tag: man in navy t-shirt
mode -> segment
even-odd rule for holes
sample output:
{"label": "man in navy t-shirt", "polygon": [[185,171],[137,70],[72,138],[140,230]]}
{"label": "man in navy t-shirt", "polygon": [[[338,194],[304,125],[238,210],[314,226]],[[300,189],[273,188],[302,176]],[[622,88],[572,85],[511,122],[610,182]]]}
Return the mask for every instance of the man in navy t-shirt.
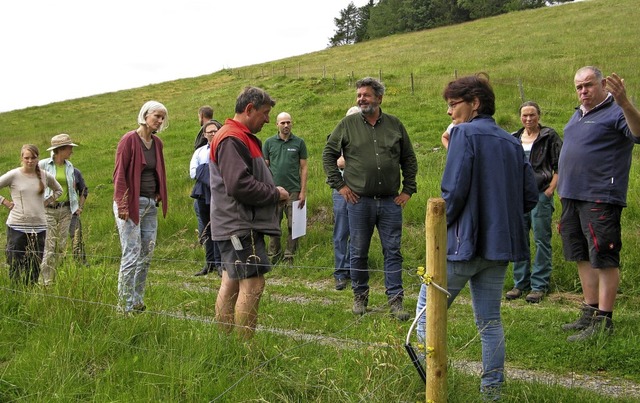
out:
{"label": "man in navy t-shirt", "polygon": [[567,338],[570,342],[590,339],[602,332],[609,334],[613,331],[612,315],[620,278],[619,268],[621,244],[621,230],[620,219],[622,210],[626,205],[626,199],[633,146],[640,142],[640,113],[627,97],[623,79],[614,73],[605,78],[599,68],[587,66],[577,70],[574,78],[576,91],[581,104],[564,129],[564,144],[559,157],[559,174],[558,191],[562,204],[562,214],[559,227],[565,259],[569,261],[576,261],[584,297],[581,317],[576,321],[562,326],[564,330],[579,330],[580,332]]}

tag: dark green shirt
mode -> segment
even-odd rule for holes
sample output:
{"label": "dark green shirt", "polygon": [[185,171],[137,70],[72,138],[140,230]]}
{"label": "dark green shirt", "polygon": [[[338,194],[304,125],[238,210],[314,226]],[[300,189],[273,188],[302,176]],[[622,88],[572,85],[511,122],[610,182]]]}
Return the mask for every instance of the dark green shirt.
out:
{"label": "dark green shirt", "polygon": [[[379,196],[396,196],[399,191],[411,195],[417,191],[416,178],[418,166],[416,156],[406,130],[399,119],[380,110],[380,117],[372,127],[360,112],[343,118],[330,135],[323,151],[323,164],[329,186],[338,190],[346,184],[350,189],[360,196],[370,197]],[[343,176],[335,164],[342,151],[346,165]]]}
{"label": "dark green shirt", "polygon": [[277,133],[275,136],[267,138],[264,143],[262,149],[265,160],[269,161],[269,168],[272,173],[275,184],[284,188],[289,192],[301,192],[300,160],[306,160],[308,156],[307,148],[303,139],[291,133],[287,141],[282,140]]}

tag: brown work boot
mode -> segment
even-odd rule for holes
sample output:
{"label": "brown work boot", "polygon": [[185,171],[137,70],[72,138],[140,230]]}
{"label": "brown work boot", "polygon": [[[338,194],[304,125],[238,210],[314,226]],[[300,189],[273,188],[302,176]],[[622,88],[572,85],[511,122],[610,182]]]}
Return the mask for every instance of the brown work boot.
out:
{"label": "brown work boot", "polygon": [[531,291],[525,298],[526,302],[531,303],[540,303],[544,297],[545,294],[544,291]]}
{"label": "brown work boot", "polygon": [[580,317],[574,322],[562,325],[562,330],[566,331],[583,330],[590,326],[594,316],[598,309],[584,303],[581,310],[582,313]]}
{"label": "brown work boot", "polygon": [[506,291],[505,298],[508,300],[512,300],[520,298],[523,294],[523,291],[515,287],[514,288],[507,292]]}
{"label": "brown work boot", "polygon": [[390,313],[397,319],[401,321],[405,321],[409,319],[410,315],[408,312],[403,309],[403,296],[397,296],[389,299]]}
{"label": "brown work boot", "polygon": [[599,335],[611,335],[613,332],[613,323],[611,318],[604,316],[594,316],[591,321],[590,325],[584,329],[579,333],[568,337],[566,341],[570,342],[585,341],[598,336]]}
{"label": "brown work boot", "polygon": [[366,313],[366,309],[368,304],[368,293],[365,293],[361,294],[354,294],[354,301],[352,311],[355,315],[363,315]]}

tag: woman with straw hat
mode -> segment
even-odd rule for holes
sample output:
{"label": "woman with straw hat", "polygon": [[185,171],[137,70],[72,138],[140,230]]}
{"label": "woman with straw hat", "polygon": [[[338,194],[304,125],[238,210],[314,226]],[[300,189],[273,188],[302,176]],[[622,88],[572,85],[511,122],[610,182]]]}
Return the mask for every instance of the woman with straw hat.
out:
{"label": "woman with straw hat", "polygon": [[[46,205],[47,231],[44,254],[41,270],[41,274],[44,285],[52,285],[55,281],[57,263],[65,254],[71,218],[73,214],[80,214],[81,210],[75,184],[74,168],[69,159],[73,152],[73,148],[77,146],[65,132],[51,137],[51,146],[46,150],[51,152],[51,157],[40,161],[39,167],[56,178],[63,190],[62,194],[57,200]],[[53,192],[52,188],[46,187],[44,195],[45,199],[50,198]]]}

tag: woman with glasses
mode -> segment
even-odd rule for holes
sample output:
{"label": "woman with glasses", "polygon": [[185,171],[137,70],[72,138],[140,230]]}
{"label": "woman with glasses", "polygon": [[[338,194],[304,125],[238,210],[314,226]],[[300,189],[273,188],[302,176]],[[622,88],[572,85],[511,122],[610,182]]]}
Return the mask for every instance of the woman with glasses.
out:
{"label": "woman with glasses", "polygon": [[498,399],[504,378],[505,342],[500,310],[504,280],[509,261],[520,261],[528,258],[529,250],[525,236],[523,215],[534,207],[538,200],[538,191],[531,167],[518,140],[497,125],[492,116],[495,112],[495,95],[487,79],[477,76],[467,76],[451,82],[444,88],[443,97],[447,103],[447,112],[455,125],[451,130],[447,159],[441,183],[442,195],[446,203],[447,235],[447,284],[450,295],[448,302],[450,306],[464,286],[469,283],[476,325],[481,338],[482,356],[481,392],[487,399]]}
{"label": "woman with glasses", "polygon": [[203,267],[195,276],[203,276],[215,271],[220,277],[222,274],[220,252],[217,243],[211,239],[210,214],[210,208],[211,196],[209,178],[210,143],[213,137],[222,126],[220,122],[211,120],[203,125],[203,135],[206,140],[206,144],[195,150],[190,163],[190,177],[196,180],[191,195],[192,198],[196,199],[197,207],[196,211],[203,225],[203,230],[200,234],[200,242],[204,245],[205,251],[205,263]]}

